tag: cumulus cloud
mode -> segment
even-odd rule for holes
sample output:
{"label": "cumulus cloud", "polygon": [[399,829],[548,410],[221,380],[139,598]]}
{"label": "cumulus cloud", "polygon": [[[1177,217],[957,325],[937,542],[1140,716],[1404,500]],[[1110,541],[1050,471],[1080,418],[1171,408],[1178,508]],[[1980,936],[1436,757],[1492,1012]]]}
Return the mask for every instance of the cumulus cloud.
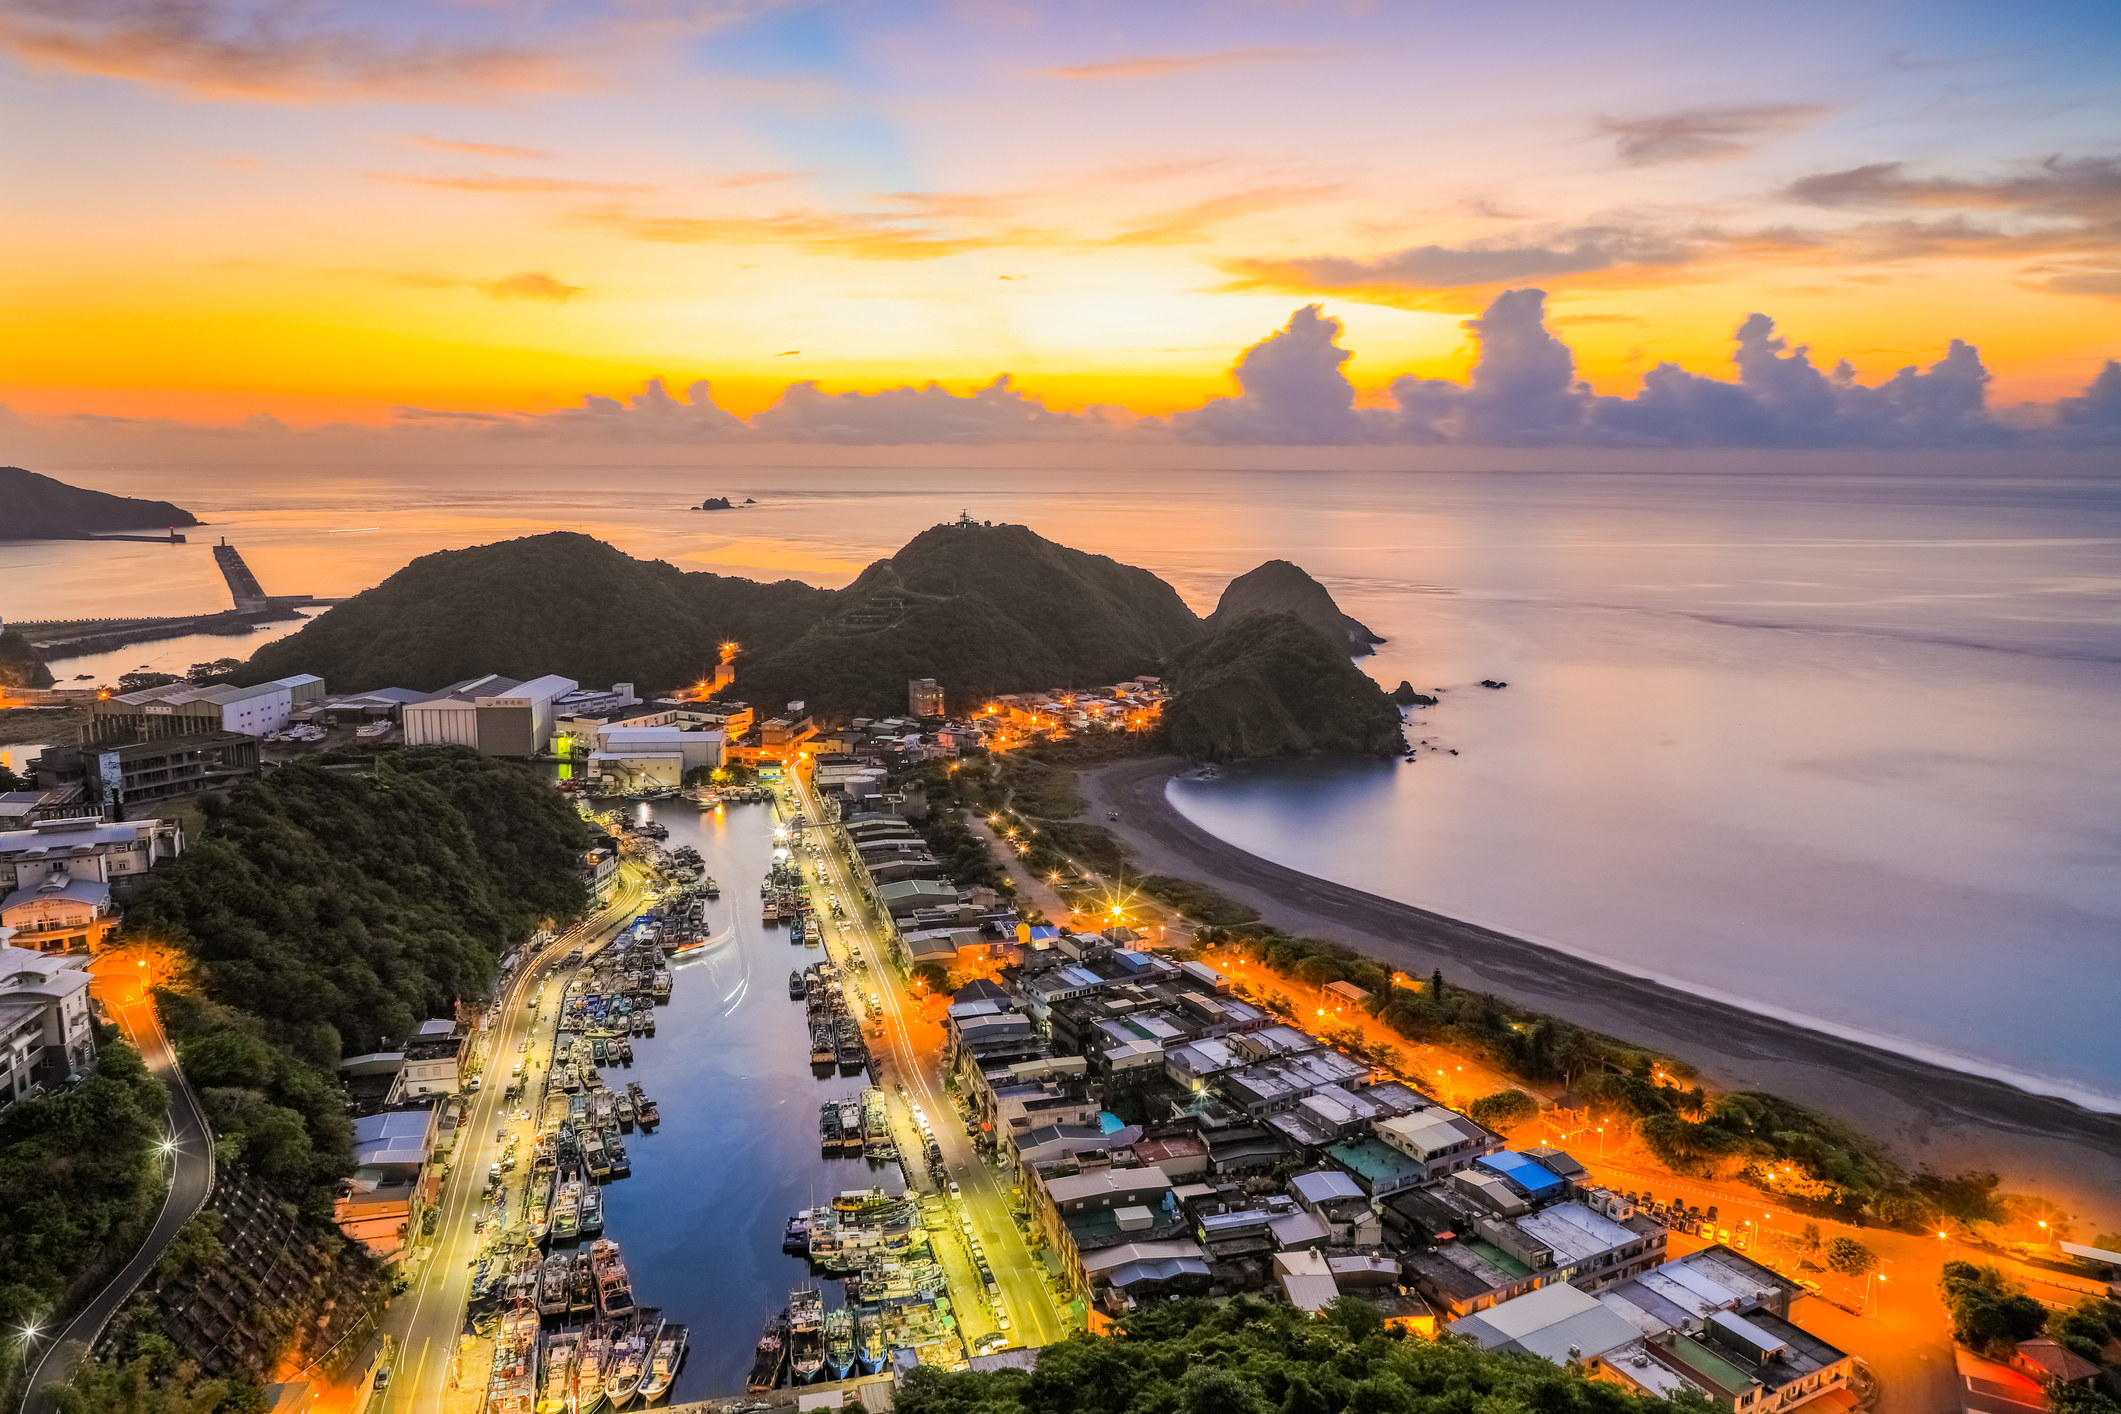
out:
{"label": "cumulus cloud", "polygon": [[1170,427],[1182,439],[1213,443],[1327,445],[1380,440],[1374,418],[1365,417],[1355,409],[1355,392],[1342,367],[1354,354],[1337,343],[1344,326],[1313,303],[1296,310],[1282,329],[1246,349],[1231,371],[1243,392],[1237,397],[1212,400],[1201,408],[1172,416]]}
{"label": "cumulus cloud", "polygon": [[1085,413],[1055,412],[1013,387],[1011,377],[1001,374],[991,384],[968,395],[953,394],[937,383],[872,392],[824,393],[814,381],[789,385],[778,402],[754,416],[750,430],[768,440],[857,444],[988,444],[1109,435],[1117,425],[1106,409],[1093,409]]}
{"label": "cumulus cloud", "polygon": [[1642,117],[1602,116],[1595,125],[1600,133],[1614,138],[1616,154],[1624,164],[1633,166],[1732,157],[1750,150],[1760,138],[1810,125],[1824,116],[1828,110],[1815,104],[1777,103],[1696,108]]}
{"label": "cumulus cloud", "polygon": [[0,49],[33,66],[161,84],[212,97],[286,101],[387,97],[460,101],[469,91],[560,91],[580,83],[564,49],[539,47],[508,38],[469,38],[447,35],[399,40],[382,38],[354,23],[332,23],[325,7],[296,0],[9,0],[0,7]]}
{"label": "cumulus cloud", "polygon": [[624,401],[598,395],[586,395],[581,406],[546,413],[473,413],[406,407],[395,409],[400,428],[490,437],[667,442],[721,441],[743,439],[752,434],[745,422],[715,405],[708,380],[690,383],[683,401],[669,395],[661,379],[649,379],[642,392]]}

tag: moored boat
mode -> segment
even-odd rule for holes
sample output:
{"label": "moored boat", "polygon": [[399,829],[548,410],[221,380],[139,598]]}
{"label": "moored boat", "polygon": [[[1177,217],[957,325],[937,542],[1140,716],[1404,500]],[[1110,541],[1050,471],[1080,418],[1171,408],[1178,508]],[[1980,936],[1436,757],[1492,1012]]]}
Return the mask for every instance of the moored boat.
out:
{"label": "moored boat", "polygon": [[568,1253],[556,1251],[545,1258],[540,1270],[540,1283],[537,1307],[539,1315],[561,1317],[567,1313],[574,1260]]}
{"label": "moored boat", "polygon": [[606,1387],[610,1364],[611,1344],[609,1334],[596,1324],[583,1331],[576,1376],[573,1407],[577,1414],[592,1414],[603,1406],[607,1398]]}
{"label": "moored boat", "polygon": [[634,1300],[629,1276],[622,1261],[618,1244],[608,1238],[599,1238],[592,1245],[590,1258],[595,1279],[598,1307],[608,1319],[630,1315],[634,1309]]}
{"label": "moored boat", "polygon": [[667,1396],[685,1355],[688,1339],[688,1328],[682,1324],[664,1322],[654,1346],[640,1392],[646,1400],[652,1401]]}
{"label": "moored boat", "polygon": [[823,1377],[825,1381],[837,1381],[845,1379],[852,1369],[854,1360],[853,1314],[843,1307],[829,1311],[824,1315],[823,1326],[825,1349]]}
{"label": "moored boat", "polygon": [[578,1222],[578,1233],[584,1237],[595,1237],[601,1234],[603,1229],[603,1201],[601,1188],[593,1183],[584,1187],[581,1197]]}
{"label": "moored boat", "polygon": [[606,1385],[606,1394],[613,1409],[622,1408],[634,1399],[644,1378],[653,1340],[659,1332],[660,1323],[656,1313],[643,1308],[638,1320],[614,1336],[610,1370]]}
{"label": "moored boat", "polygon": [[791,1382],[798,1385],[816,1382],[823,1368],[824,1357],[822,1292],[815,1287],[803,1287],[791,1292],[789,1308],[789,1332],[787,1341]]}
{"label": "moored boat", "polygon": [[787,1310],[783,1309],[769,1317],[756,1347],[754,1364],[747,1381],[747,1390],[754,1393],[770,1391],[778,1386],[787,1357],[787,1336],[789,1317]]}
{"label": "moored boat", "polygon": [[539,1362],[538,1392],[534,1414],[566,1414],[573,1404],[575,1367],[581,1336],[579,1332],[557,1331],[546,1337],[544,1350]]}
{"label": "moored boat", "polygon": [[880,1373],[883,1367],[884,1353],[883,1335],[877,1313],[873,1310],[866,1313],[857,1311],[855,1315],[855,1374],[870,1375]]}

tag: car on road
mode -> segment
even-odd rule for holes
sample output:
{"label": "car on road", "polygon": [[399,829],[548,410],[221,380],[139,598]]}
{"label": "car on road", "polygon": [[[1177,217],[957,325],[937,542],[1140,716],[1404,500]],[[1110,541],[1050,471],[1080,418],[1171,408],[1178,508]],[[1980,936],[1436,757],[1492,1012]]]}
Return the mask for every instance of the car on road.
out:
{"label": "car on road", "polygon": [[961,1195],[960,1186],[956,1180],[950,1180],[948,1188],[949,1193],[952,1198],[959,1198]]}
{"label": "car on road", "polygon": [[979,1337],[973,1344],[975,1354],[987,1354],[1007,1347],[1010,1343],[1008,1336],[998,1331]]}
{"label": "car on road", "polygon": [[385,1365],[377,1370],[373,1382],[373,1389],[380,1392],[388,1388],[392,1375],[392,1367]]}

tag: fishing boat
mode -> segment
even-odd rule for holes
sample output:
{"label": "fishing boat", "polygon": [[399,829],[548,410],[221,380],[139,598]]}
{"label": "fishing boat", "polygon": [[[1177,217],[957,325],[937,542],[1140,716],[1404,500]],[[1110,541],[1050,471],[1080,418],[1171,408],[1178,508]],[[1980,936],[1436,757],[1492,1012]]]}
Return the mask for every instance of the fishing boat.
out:
{"label": "fishing boat", "polygon": [[608,1319],[631,1314],[634,1309],[634,1300],[629,1276],[621,1258],[618,1244],[607,1238],[599,1238],[592,1245],[590,1258],[595,1276],[598,1306]]}
{"label": "fishing boat", "polygon": [[705,875],[700,882],[700,886],[709,899],[718,899],[720,895],[719,883],[710,875]]}
{"label": "fishing boat", "polygon": [[577,1226],[578,1234],[583,1237],[596,1237],[603,1232],[603,1201],[601,1188],[593,1183],[584,1187],[581,1196]]}
{"label": "fishing boat", "polygon": [[747,1391],[754,1393],[766,1392],[778,1387],[787,1358],[788,1311],[784,1309],[768,1317],[756,1348],[754,1364],[747,1381]]}
{"label": "fishing boat", "polygon": [[617,1098],[615,1109],[616,1117],[621,1131],[631,1132],[635,1122],[635,1111],[631,1094]]}
{"label": "fishing boat", "polygon": [[868,1055],[861,1037],[858,1024],[850,1017],[843,1016],[838,1020],[835,1050],[836,1059],[842,1074],[854,1074],[865,1068],[868,1062]]}
{"label": "fishing boat", "polygon": [[784,1226],[783,1252],[792,1255],[805,1255],[809,1250],[810,1211],[806,1209],[791,1217]]}
{"label": "fishing boat", "polygon": [[527,1308],[517,1308],[503,1317],[497,1335],[492,1373],[489,1380],[487,1414],[534,1414],[537,1395],[537,1379],[540,1322],[537,1311]]}
{"label": "fishing boat", "polygon": [[614,1336],[609,1374],[606,1383],[606,1394],[613,1409],[622,1408],[634,1399],[643,1381],[653,1339],[659,1333],[660,1323],[655,1312],[643,1309],[640,1318]]}
{"label": "fishing boat", "polygon": [[541,1166],[533,1169],[526,1208],[526,1223],[534,1241],[543,1242],[549,1237],[551,1207],[557,1171]]}
{"label": "fishing boat", "polygon": [[860,1154],[863,1144],[863,1121],[860,1100],[844,1100],[837,1103],[842,1152]]}
{"label": "fishing boat", "polygon": [[567,1312],[569,1316],[587,1316],[596,1309],[596,1289],[589,1254],[576,1252],[569,1282],[569,1296]]}
{"label": "fishing boat", "polygon": [[824,1368],[824,1381],[835,1382],[845,1379],[852,1369],[854,1360],[853,1314],[843,1307],[826,1312],[823,1321],[823,1329],[825,1345]]}
{"label": "fishing boat", "polygon": [[601,1179],[609,1176],[611,1171],[608,1154],[600,1135],[595,1129],[587,1129],[579,1136],[584,1163],[593,1178]]}
{"label": "fishing boat", "polygon": [[791,1292],[788,1310],[789,1320],[788,1348],[791,1383],[798,1385],[813,1383],[819,1378],[824,1363],[823,1316],[822,1293],[818,1288],[803,1287]]}
{"label": "fishing boat", "polygon": [[604,1405],[611,1358],[611,1338],[601,1325],[593,1324],[583,1332],[576,1375],[574,1411],[578,1414],[592,1414]]}
{"label": "fishing boat", "polygon": [[817,1020],[811,1023],[811,1061],[814,1066],[829,1067],[835,1062],[837,1054],[837,1041],[835,1029],[829,1021]]}
{"label": "fishing boat", "polygon": [[567,1414],[573,1404],[575,1368],[581,1337],[579,1332],[557,1331],[546,1337],[544,1351],[540,1359],[535,1414]]}
{"label": "fishing boat", "polygon": [[560,1184],[552,1206],[551,1239],[555,1245],[574,1242],[580,1237],[580,1213],[582,1201],[583,1182],[578,1176],[571,1176]]}
{"label": "fishing boat", "polygon": [[625,1146],[619,1136],[617,1128],[614,1124],[600,1132],[610,1176],[616,1178],[630,1176],[630,1160]]}
{"label": "fishing boat", "polygon": [[799,969],[792,969],[789,975],[788,991],[791,1000],[803,1000],[806,995],[806,985],[803,972]]}
{"label": "fishing boat", "polygon": [[806,938],[806,931],[804,918],[799,914],[793,919],[789,937],[791,944],[799,945],[804,943]]}
{"label": "fishing boat", "polygon": [[540,1268],[540,1284],[536,1311],[543,1316],[562,1317],[567,1313],[574,1261],[569,1253],[555,1251],[546,1257]]}
{"label": "fishing boat", "polygon": [[611,1045],[611,1053],[614,1061],[619,1064],[631,1067],[634,1058],[631,1043],[623,1036],[613,1038]]}
{"label": "fishing boat", "polygon": [[647,1400],[653,1401],[667,1395],[686,1354],[689,1330],[685,1325],[665,1322],[662,1327],[650,1359],[648,1372],[642,1383],[640,1394]]}
{"label": "fishing boat", "polygon": [[773,893],[769,889],[762,901],[761,920],[763,924],[769,925],[777,923],[780,919],[779,903]]}
{"label": "fishing boat", "polygon": [[882,1372],[885,1350],[879,1314],[873,1310],[866,1313],[856,1311],[854,1344],[855,1374],[872,1375]]}
{"label": "fishing boat", "polygon": [[673,980],[671,972],[666,968],[656,968],[652,974],[651,990],[657,1000],[667,1000],[672,993]]}
{"label": "fishing boat", "polygon": [[631,1082],[628,1086],[628,1093],[633,1103],[638,1127],[644,1130],[653,1130],[659,1123],[659,1112],[655,1103],[647,1097],[638,1082]]}

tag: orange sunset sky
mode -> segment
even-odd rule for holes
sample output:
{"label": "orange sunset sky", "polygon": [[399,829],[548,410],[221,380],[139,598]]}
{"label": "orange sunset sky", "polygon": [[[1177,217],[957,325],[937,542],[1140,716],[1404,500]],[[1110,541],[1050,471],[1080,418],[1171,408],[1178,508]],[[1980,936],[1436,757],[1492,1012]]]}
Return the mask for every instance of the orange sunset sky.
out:
{"label": "orange sunset sky", "polygon": [[1463,324],[1507,288],[1545,289],[1547,322],[1597,393],[1630,395],[1659,361],[1726,379],[1734,327],[1758,310],[1824,366],[1845,357],[1865,383],[1941,359],[1953,337],[1979,346],[1992,408],[2074,395],[2121,349],[2121,8],[2097,4],[1394,4],[680,3],[676,0],[466,0],[462,3],[14,0],[0,6],[0,118],[9,190],[0,398],[18,417],[389,423],[401,408],[531,413],[709,378],[720,407],[749,417],[797,381],[864,392],[934,379],[961,393],[1004,373],[1047,406],[1167,414],[1231,392],[1232,359],[1312,302],[1344,325],[1345,373],[1368,406],[1399,376],[1464,379],[1476,351]]}

